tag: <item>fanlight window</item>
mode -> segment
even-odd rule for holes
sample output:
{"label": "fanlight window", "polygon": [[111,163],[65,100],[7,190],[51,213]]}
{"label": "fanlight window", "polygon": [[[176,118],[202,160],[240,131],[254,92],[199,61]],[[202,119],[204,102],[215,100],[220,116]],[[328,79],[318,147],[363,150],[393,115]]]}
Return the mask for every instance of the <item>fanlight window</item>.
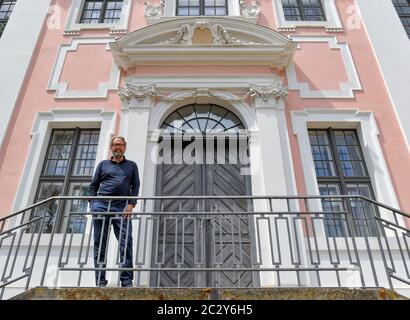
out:
{"label": "fanlight window", "polygon": [[240,129],[244,129],[244,126],[238,117],[230,111],[217,105],[207,104],[194,104],[180,108],[169,115],[162,124],[161,129],[167,130],[168,132],[175,133],[183,133],[187,132],[192,133],[220,133],[224,132],[231,133],[238,133]]}

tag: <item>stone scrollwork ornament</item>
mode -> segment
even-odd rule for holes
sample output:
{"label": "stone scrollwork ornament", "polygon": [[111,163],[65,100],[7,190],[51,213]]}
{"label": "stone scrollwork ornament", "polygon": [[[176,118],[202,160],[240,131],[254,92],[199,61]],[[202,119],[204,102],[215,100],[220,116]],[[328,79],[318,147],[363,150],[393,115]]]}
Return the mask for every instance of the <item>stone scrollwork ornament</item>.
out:
{"label": "stone scrollwork ornament", "polygon": [[253,0],[252,4],[246,5],[244,0],[240,0],[239,2],[241,10],[241,14],[245,17],[250,18],[258,18],[261,10],[261,6],[259,1],[257,0]]}
{"label": "stone scrollwork ornament", "polygon": [[143,99],[147,97],[156,97],[156,89],[155,85],[143,86],[135,86],[131,84],[126,84],[126,88],[119,88],[118,94],[121,100],[121,101],[129,103],[131,99],[131,98],[135,98],[139,100]]}
{"label": "stone scrollwork ornament", "polygon": [[161,0],[159,5],[154,5],[147,1],[144,2],[145,8],[145,16],[147,17],[154,18],[158,18],[162,16],[163,16],[163,11],[165,3],[165,0]]}
{"label": "stone scrollwork ornament", "polygon": [[194,35],[196,29],[207,29],[211,32],[213,45],[236,45],[257,44],[261,43],[252,42],[235,38],[221,24],[213,24],[209,22],[200,20],[193,24],[187,24],[180,26],[175,35],[175,36],[158,44],[173,44],[192,45],[193,43],[192,39]]}
{"label": "stone scrollwork ornament", "polygon": [[273,98],[277,100],[281,98],[286,99],[288,96],[288,90],[287,88],[283,86],[282,81],[278,80],[276,81],[275,81],[273,85],[268,86],[264,86],[253,84],[250,85],[250,96],[252,97],[256,96],[260,97],[263,101],[267,101],[271,98]]}

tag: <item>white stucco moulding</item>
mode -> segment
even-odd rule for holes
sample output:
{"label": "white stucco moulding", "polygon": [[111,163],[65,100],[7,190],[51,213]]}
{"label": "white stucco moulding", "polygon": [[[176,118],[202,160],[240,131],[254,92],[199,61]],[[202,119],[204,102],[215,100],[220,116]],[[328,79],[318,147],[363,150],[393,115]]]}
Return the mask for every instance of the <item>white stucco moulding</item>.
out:
{"label": "white stucco moulding", "polygon": [[116,40],[112,37],[101,38],[103,37],[87,38],[82,37],[80,38],[72,38],[70,44],[64,44],[60,45],[48,85],[48,90],[56,92],[55,99],[71,99],[75,98],[79,99],[94,98],[106,98],[108,94],[108,90],[115,90],[118,88],[120,77],[120,71],[114,62],[112,64],[109,81],[100,83],[97,90],[68,90],[68,82],[59,82],[59,80],[63,70],[65,60],[68,52],[77,51],[79,45],[107,44],[106,50],[110,52],[109,43]]}
{"label": "white stucco moulding", "polygon": [[326,21],[287,21],[285,18],[284,12],[282,4],[282,0],[272,0],[273,5],[277,24],[278,31],[286,31],[290,32],[295,31],[297,27],[313,27],[324,28],[328,32],[343,32],[343,27],[335,2],[337,0],[322,0],[322,3],[326,18]]}
{"label": "white stucco moulding", "polygon": [[[293,60],[286,68],[288,79],[289,90],[299,90],[301,98],[354,98],[354,90],[362,90],[361,84],[349,46],[347,43],[339,43],[336,36],[296,36],[290,35],[289,37],[298,43],[320,43],[327,42],[330,49],[336,49],[340,51],[344,65],[348,81],[339,83],[340,90],[311,90],[308,83],[298,81]],[[300,49],[300,45],[299,47],[296,49]]]}
{"label": "white stucco moulding", "polygon": [[85,2],[85,0],[73,0],[72,3],[67,20],[64,32],[65,35],[79,35],[81,30],[87,30],[110,29],[112,34],[122,33],[126,33],[128,28],[128,23],[130,15],[132,0],[123,0],[123,4],[120,21],[116,23],[100,23],[96,24],[86,23],[80,23],[80,21]]}
{"label": "white stucco moulding", "polygon": [[130,83],[130,84],[142,87],[155,84],[157,90],[162,91],[181,89],[194,89],[206,87],[206,88],[236,90],[248,89],[252,83],[264,86],[271,86],[281,78],[274,75],[259,74],[235,75],[189,75],[185,74],[179,75],[144,75],[142,74],[134,77],[129,77],[125,79],[125,83]]}
{"label": "white stucco moulding", "polygon": [[[287,37],[268,28],[237,20],[223,17],[187,17],[183,19],[177,19],[156,24],[139,29],[121,38],[110,44],[116,64],[125,70],[131,67],[142,65],[239,65],[243,66],[256,65],[283,68],[289,63],[296,48],[297,44]],[[195,34],[197,29],[207,29],[211,35],[211,43],[196,43]]]}

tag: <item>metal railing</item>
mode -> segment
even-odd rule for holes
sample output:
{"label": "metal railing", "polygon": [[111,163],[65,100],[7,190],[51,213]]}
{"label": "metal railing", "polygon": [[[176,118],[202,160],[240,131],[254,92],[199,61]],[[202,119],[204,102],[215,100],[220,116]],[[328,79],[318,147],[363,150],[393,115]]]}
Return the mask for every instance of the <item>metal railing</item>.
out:
{"label": "metal railing", "polygon": [[[33,205],[0,220],[0,298],[4,299],[36,286],[61,287],[84,287],[95,286],[95,273],[103,270],[107,272],[108,286],[120,286],[120,272],[133,271],[133,286],[144,287],[336,287],[367,287],[410,288],[409,215],[403,212],[361,196],[259,197],[245,196],[223,197],[54,197]],[[132,229],[123,228],[118,237],[124,241],[132,238],[132,266],[124,267],[125,252],[115,237],[109,234],[105,246],[94,247],[94,225],[98,220],[111,225],[116,222],[122,225],[131,223]],[[139,201],[135,211],[129,219],[110,209],[121,199],[124,203],[133,200]],[[89,200],[106,202],[109,212],[94,212],[89,209]],[[102,261],[93,262],[95,256],[102,257]]]}

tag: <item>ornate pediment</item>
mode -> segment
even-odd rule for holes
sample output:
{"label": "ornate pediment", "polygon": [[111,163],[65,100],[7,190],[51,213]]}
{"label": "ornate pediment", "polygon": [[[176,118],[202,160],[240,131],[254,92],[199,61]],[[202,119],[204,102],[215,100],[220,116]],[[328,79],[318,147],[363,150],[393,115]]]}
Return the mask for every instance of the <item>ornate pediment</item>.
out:
{"label": "ornate pediment", "polygon": [[242,21],[223,17],[188,17],[183,19],[177,19],[160,23],[142,28],[118,39],[110,45],[116,63],[124,69],[140,65],[238,65],[242,66],[251,65],[259,65],[282,68],[288,64],[296,48],[296,43],[279,33],[268,28]]}
{"label": "ornate pediment", "polygon": [[177,32],[175,36],[165,41],[159,43],[162,44],[180,44],[191,45],[195,44],[210,45],[235,45],[235,44],[239,45],[264,44],[262,43],[257,43],[242,39],[239,39],[231,35],[230,33],[223,25],[215,23],[213,24],[209,22],[205,21],[198,21],[193,24],[188,24],[182,25]]}

